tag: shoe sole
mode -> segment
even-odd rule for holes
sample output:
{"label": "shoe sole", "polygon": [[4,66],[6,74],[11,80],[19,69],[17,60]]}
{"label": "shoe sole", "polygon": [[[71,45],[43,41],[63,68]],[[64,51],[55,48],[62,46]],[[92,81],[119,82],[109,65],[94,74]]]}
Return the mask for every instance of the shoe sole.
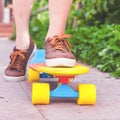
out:
{"label": "shoe sole", "polygon": [[[4,72],[4,75],[5,81],[10,82],[17,82],[24,81],[26,77],[26,73],[24,76],[12,77],[14,76],[6,76]],[[26,70],[27,72],[27,68],[28,64],[34,55],[36,49],[36,45],[34,43],[34,49],[31,54],[28,60],[26,67]]]}
{"label": "shoe sole", "polygon": [[59,66],[70,67],[74,67],[75,63],[76,65],[76,60],[72,59],[64,58],[55,58],[53,59],[46,59],[45,61],[46,65],[52,67]]}

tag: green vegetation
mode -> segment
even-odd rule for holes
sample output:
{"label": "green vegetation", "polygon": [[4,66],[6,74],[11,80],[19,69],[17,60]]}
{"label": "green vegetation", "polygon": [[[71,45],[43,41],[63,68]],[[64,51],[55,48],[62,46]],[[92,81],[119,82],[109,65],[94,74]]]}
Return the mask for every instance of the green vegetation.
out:
{"label": "green vegetation", "polygon": [[[83,62],[91,65],[98,68],[100,70],[104,72],[110,72],[112,76],[116,77],[120,77],[120,25],[113,24],[111,25],[105,25],[107,24],[99,26],[91,26],[81,27],[75,30],[71,30],[70,32],[74,35],[71,42],[74,47],[74,52],[77,57],[77,59]],[[75,32],[75,36],[74,34]]]}
{"label": "green vegetation", "polygon": [[[36,0],[34,3],[33,9],[30,21],[30,33],[32,37],[33,41],[34,39],[38,47],[39,48],[44,48],[44,42],[45,36],[47,32],[49,24],[49,20],[48,16],[49,18],[48,14],[48,10],[43,10],[43,11],[42,10],[42,7],[47,5],[47,1],[41,0]],[[38,11],[42,11],[40,12]]]}
{"label": "green vegetation", "polygon": [[[78,60],[91,65],[98,68],[100,70],[104,72],[108,72],[113,76],[117,78],[120,77],[120,24],[119,26],[120,20],[120,1],[118,0],[82,0],[80,3],[80,0],[75,0],[77,1],[73,1],[72,9],[71,10],[68,21],[66,29],[66,33],[74,35],[73,36],[73,37],[70,42],[71,42],[74,48],[73,52],[74,52]],[[49,23],[48,12],[46,5],[48,4],[46,1],[42,0],[36,0],[34,3],[33,9],[30,21],[30,34],[37,44],[38,48],[44,48],[44,39],[47,32],[48,27]]]}

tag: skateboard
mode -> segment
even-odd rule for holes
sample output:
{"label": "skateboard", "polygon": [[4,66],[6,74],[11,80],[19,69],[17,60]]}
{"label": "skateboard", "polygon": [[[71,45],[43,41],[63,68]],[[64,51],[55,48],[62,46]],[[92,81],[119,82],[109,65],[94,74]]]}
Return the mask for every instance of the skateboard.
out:
{"label": "skateboard", "polygon": [[[49,104],[51,98],[76,98],[77,104],[80,105],[94,105],[96,102],[96,86],[93,84],[78,84],[77,86],[77,90],[75,90],[67,84],[70,82],[70,81],[74,79],[76,75],[79,75],[88,73],[90,69],[87,67],[82,65],[76,64],[73,68],[65,67],[47,67],[44,62],[44,59],[40,62],[37,60],[39,55],[40,58],[40,54],[43,56],[45,55],[40,53],[42,52],[44,53],[44,52],[39,50],[35,56],[33,62],[30,63],[28,71],[28,81],[31,82],[32,82],[32,104]],[[42,74],[44,73],[50,75],[54,76],[53,77],[58,79],[58,85],[55,89],[51,90],[50,87],[49,83],[46,83],[40,82],[40,76],[41,72]],[[37,61],[37,62],[35,61],[36,59]]]}

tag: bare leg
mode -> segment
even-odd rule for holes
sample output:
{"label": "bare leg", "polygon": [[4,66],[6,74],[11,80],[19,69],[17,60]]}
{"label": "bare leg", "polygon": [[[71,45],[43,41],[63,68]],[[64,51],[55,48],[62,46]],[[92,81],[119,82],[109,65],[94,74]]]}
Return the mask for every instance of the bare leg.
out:
{"label": "bare leg", "polygon": [[49,29],[47,34],[46,39],[49,37],[56,35],[63,35],[65,31],[66,23],[70,9],[71,8],[72,0],[49,0],[49,8],[50,22]]}
{"label": "bare leg", "polygon": [[19,49],[24,50],[22,49],[27,49],[29,45],[30,41],[29,38],[30,40],[29,35],[29,29],[28,31],[29,25],[29,20],[32,7],[33,1],[34,0],[13,0],[14,15],[15,19],[16,27],[16,48]]}

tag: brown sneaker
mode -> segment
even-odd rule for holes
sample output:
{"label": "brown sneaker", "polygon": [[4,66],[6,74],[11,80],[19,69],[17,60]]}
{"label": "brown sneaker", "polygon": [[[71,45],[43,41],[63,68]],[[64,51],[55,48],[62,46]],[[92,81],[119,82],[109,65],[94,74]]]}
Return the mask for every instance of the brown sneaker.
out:
{"label": "brown sneaker", "polygon": [[29,61],[32,57],[35,51],[36,47],[36,45],[32,42],[34,41],[30,40],[30,44],[28,49],[25,50],[21,50],[14,48],[13,52],[10,56],[11,61],[10,62],[8,66],[5,70],[4,75],[6,81],[21,81],[25,80],[26,68]]}
{"label": "brown sneaker", "polygon": [[46,53],[45,60],[47,66],[60,66],[73,67],[75,65],[76,61],[76,60],[75,56],[71,53],[70,49],[71,45],[70,44],[66,39],[66,38],[70,38],[73,36],[69,35],[65,35],[61,36],[53,36],[52,38],[48,38],[45,43],[45,49]]}

